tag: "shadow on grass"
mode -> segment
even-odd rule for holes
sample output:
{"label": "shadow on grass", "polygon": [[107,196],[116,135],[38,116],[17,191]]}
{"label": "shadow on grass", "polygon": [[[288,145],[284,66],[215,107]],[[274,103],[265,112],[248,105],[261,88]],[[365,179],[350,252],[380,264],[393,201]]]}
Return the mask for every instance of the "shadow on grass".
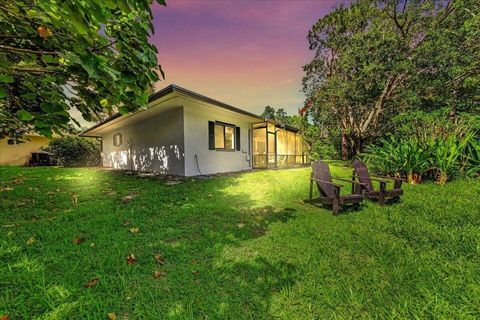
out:
{"label": "shadow on grass", "polygon": [[[11,319],[55,316],[72,319],[103,318],[110,311],[131,319],[170,318],[268,318],[271,299],[274,294],[295,283],[296,268],[287,262],[265,257],[242,246],[267,235],[271,224],[285,223],[294,218],[297,210],[287,207],[259,206],[250,196],[255,190],[233,193],[225,191],[239,186],[237,176],[183,182],[175,185],[169,185],[160,180],[97,172],[98,177],[91,181],[45,178],[73,174],[76,169],[54,169],[35,176],[36,170],[30,170],[28,178],[6,197],[10,204],[23,197],[32,188],[41,188],[33,204],[19,207],[9,205],[1,210],[1,220],[16,223],[14,217],[26,217],[28,210],[35,210],[38,220],[23,224],[10,236],[2,241],[1,259],[5,262],[0,268],[1,277],[0,314],[9,314]],[[87,289],[82,285],[94,276],[100,279],[98,285]],[[127,265],[124,258],[133,252],[138,259],[134,265]],[[39,265],[35,270],[21,267],[26,259]],[[87,240],[79,245],[72,244],[72,239],[80,235]],[[41,197],[56,190],[62,190],[67,195]],[[132,201],[125,204],[120,200],[128,194],[136,194]],[[152,277],[153,270],[160,270],[164,274],[159,280]],[[153,257],[160,253],[165,263],[159,266]],[[49,220],[52,210],[62,208],[54,220]],[[134,235],[127,230],[131,227],[139,228],[140,232]],[[62,288],[62,294],[49,295],[55,288]],[[28,246],[24,241],[33,236],[36,241]],[[78,194],[78,203],[72,203],[71,195]]]}

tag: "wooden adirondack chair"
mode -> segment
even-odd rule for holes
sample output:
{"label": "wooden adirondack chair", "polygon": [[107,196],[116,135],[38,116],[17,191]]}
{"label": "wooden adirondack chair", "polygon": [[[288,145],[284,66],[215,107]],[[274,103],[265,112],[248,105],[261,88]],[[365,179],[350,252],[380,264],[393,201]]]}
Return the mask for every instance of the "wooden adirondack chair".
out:
{"label": "wooden adirondack chair", "polygon": [[[384,204],[390,201],[394,201],[399,200],[400,196],[403,195],[402,184],[403,179],[395,177],[376,176],[374,177],[370,176],[368,169],[365,163],[359,160],[355,160],[353,163],[354,170],[352,180],[358,179],[359,182],[363,183],[363,185],[359,187],[356,184],[354,188],[358,189],[360,187],[364,189],[365,197],[369,198],[369,199],[378,201],[380,204]],[[376,181],[380,183],[380,189],[376,191],[373,186],[372,181]],[[393,182],[393,188],[387,190],[387,186],[386,186],[388,182]],[[356,192],[360,192],[357,189]]]}
{"label": "wooden adirondack chair", "polygon": [[[318,203],[325,205],[331,206],[334,214],[337,215],[344,205],[348,205],[349,204],[354,205],[358,208],[359,204],[363,201],[363,188],[352,188],[355,192],[348,195],[340,195],[340,190],[343,186],[332,182],[332,179],[349,182],[353,185],[363,186],[363,183],[346,179],[334,178],[331,176],[328,164],[321,161],[312,162],[312,171],[310,181],[310,186],[309,199],[304,201],[304,202],[313,204]],[[316,183],[319,193],[319,197],[314,199],[313,196],[313,183]]]}

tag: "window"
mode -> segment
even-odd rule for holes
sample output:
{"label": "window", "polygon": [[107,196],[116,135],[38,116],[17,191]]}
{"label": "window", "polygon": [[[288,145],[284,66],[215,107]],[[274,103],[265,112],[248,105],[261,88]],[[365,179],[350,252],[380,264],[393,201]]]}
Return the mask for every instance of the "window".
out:
{"label": "window", "polygon": [[225,149],[234,149],[234,143],[235,129],[232,127],[227,127],[226,125],[225,130]]}
{"label": "window", "polygon": [[215,126],[215,149],[219,149],[234,150],[235,148],[235,127],[230,126],[228,125],[216,123]]}
{"label": "window", "polygon": [[240,150],[240,128],[226,123],[209,121],[209,149],[212,150]]}
{"label": "window", "polygon": [[119,133],[118,133],[113,136],[113,144],[114,146],[118,146],[122,145],[122,135]]}
{"label": "window", "polygon": [[225,141],[224,128],[226,128],[222,125],[215,124],[215,147],[216,149],[223,148],[221,149],[225,148]]}

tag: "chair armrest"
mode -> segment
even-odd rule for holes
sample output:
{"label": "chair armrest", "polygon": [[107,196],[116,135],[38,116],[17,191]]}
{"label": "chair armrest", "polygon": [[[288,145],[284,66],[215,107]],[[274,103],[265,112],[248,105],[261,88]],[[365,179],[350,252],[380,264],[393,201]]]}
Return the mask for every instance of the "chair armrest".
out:
{"label": "chair armrest", "polygon": [[366,184],[364,183],[362,183],[358,181],[351,180],[340,178],[332,177],[332,179],[333,179],[346,182],[351,183],[357,184],[359,185],[366,186]]}
{"label": "chair armrest", "polygon": [[331,185],[335,187],[336,187],[340,188],[344,186],[330,182],[326,181],[313,178],[310,178],[310,180],[323,183]]}
{"label": "chair armrest", "polygon": [[372,181],[383,182],[388,182],[386,181],[380,179],[374,178],[368,177],[370,178],[364,177],[360,177],[355,175],[351,176],[358,179],[363,179]]}
{"label": "chair armrest", "polygon": [[374,176],[376,177],[384,179],[395,180],[400,180],[405,182],[408,180],[399,177],[395,177],[381,176]]}

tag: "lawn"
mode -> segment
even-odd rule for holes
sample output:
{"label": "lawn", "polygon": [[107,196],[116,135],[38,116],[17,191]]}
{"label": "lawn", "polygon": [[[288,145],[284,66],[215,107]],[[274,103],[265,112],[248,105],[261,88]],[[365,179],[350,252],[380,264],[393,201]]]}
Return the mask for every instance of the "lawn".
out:
{"label": "lawn", "polygon": [[[108,319],[108,313],[115,313],[117,319],[232,319],[417,318],[480,318],[480,180],[456,180],[442,187],[429,183],[407,187],[401,202],[388,207],[366,201],[361,211],[348,213],[335,217],[329,211],[302,204],[308,193],[309,169],[262,171],[203,179],[189,179],[177,185],[158,179],[84,168],[25,168],[1,167],[0,173],[0,316],[8,314],[10,319]],[[352,169],[336,164],[333,173],[347,178]]]}

